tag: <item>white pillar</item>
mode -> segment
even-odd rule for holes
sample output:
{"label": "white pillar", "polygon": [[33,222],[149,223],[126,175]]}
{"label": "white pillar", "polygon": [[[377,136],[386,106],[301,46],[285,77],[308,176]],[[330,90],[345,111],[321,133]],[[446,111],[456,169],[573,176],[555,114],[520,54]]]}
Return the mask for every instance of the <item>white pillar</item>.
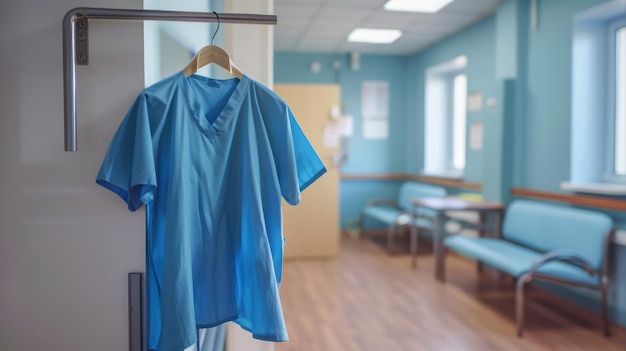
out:
{"label": "white pillar", "polygon": [[[273,26],[263,25],[240,25],[226,24],[224,31],[224,48],[230,55],[234,63],[248,76],[271,88],[273,87]],[[253,339],[250,333],[244,330],[234,323],[230,323],[227,332],[227,351],[274,351],[274,343]],[[246,13],[273,14],[273,0],[259,0],[255,1],[243,0],[226,0],[224,6],[224,13]]]}
{"label": "white pillar", "polygon": [[[270,25],[254,25],[226,24],[224,31],[224,47],[235,63],[245,74],[271,88],[273,87],[273,31],[274,27]],[[273,0],[259,0],[255,1],[243,0],[226,0],[224,6],[224,12],[243,13],[274,14]]]}

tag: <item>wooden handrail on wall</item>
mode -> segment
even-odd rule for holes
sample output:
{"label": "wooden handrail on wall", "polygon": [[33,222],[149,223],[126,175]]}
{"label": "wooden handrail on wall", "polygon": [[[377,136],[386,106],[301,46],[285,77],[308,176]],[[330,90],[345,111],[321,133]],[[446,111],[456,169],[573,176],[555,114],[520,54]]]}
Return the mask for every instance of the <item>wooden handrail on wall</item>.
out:
{"label": "wooden handrail on wall", "polygon": [[462,180],[457,180],[445,178],[429,176],[415,175],[410,175],[410,179],[421,182],[434,184],[443,186],[460,188],[480,191],[484,187],[479,183],[466,182]]}
{"label": "wooden handrail on wall", "polygon": [[383,174],[341,174],[341,180],[398,180],[400,181],[409,180],[409,175],[400,173],[387,173]]}
{"label": "wooden handrail on wall", "polygon": [[511,193],[515,196],[535,199],[561,202],[565,202],[574,205],[586,207],[596,208],[614,211],[626,211],[626,200],[615,199],[596,196],[565,194],[540,191],[522,188],[512,188]]}
{"label": "wooden handrail on wall", "polygon": [[[626,211],[626,200],[616,199],[597,196],[566,194],[547,192],[521,188],[512,188],[511,192],[513,196],[542,200],[562,202],[585,207],[596,208],[613,211]],[[385,173],[381,174],[341,174],[341,180],[380,180],[403,181],[411,180],[444,186],[481,191],[483,184],[467,182],[445,178],[399,173]]]}
{"label": "wooden handrail on wall", "polygon": [[341,174],[341,180],[386,180],[403,181],[412,180],[420,182],[434,184],[443,186],[475,190],[482,190],[482,184],[476,183],[465,182],[461,180],[457,180],[445,178],[429,176],[416,175],[401,173],[388,173],[384,174]]}

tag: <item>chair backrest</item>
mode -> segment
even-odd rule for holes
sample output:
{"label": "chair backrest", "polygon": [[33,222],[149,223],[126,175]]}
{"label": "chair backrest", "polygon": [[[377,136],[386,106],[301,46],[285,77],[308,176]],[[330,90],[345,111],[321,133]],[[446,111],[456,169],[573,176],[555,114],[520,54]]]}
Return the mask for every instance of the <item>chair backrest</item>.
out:
{"label": "chair backrest", "polygon": [[604,251],[604,240],[606,235],[613,227],[613,223],[610,217],[603,213],[561,205],[557,205],[527,200],[515,200],[507,207],[502,233],[504,238],[518,243],[541,252],[545,252],[557,249],[565,249],[574,251],[584,258],[597,269],[601,268]]}
{"label": "chair backrest", "polygon": [[447,192],[445,188],[433,185],[425,184],[409,181],[402,185],[399,193],[398,204],[402,209],[406,210],[410,210],[412,205],[410,200],[417,198],[444,197],[446,196]]}

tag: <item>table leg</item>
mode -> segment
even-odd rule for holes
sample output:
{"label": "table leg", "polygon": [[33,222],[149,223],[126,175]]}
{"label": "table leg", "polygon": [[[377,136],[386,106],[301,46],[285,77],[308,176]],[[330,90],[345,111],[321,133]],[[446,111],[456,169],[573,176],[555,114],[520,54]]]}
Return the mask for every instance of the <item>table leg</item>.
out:
{"label": "table leg", "polygon": [[[482,212],[479,212],[479,223],[481,227],[481,229],[477,232],[479,233],[479,237],[484,237],[485,233],[484,229],[487,221],[486,214]],[[482,263],[483,262],[478,261],[476,262],[477,270],[480,274],[484,271],[484,267]]]}
{"label": "table leg", "polygon": [[[500,239],[502,237],[501,232],[501,220],[502,212],[500,211],[492,211],[492,221],[493,229],[491,233],[491,237]],[[499,282],[503,279],[504,275],[500,271],[496,271],[496,278]]]}
{"label": "table leg", "polygon": [[494,211],[494,219],[493,223],[494,227],[493,233],[496,239],[497,238],[502,238],[501,228],[502,222],[502,216],[503,212],[501,211]]}
{"label": "table leg", "polygon": [[412,257],[411,263],[411,267],[416,268],[417,266],[417,261],[418,239],[418,231],[416,223],[417,215],[416,205],[413,205],[411,213],[410,232],[410,241],[411,259]]}
{"label": "table leg", "polygon": [[444,217],[442,212],[438,212],[435,218],[433,234],[434,253],[435,257],[435,278],[441,282],[445,281],[445,260],[444,262],[445,249],[443,246],[443,235],[442,231],[443,227],[443,221]]}
{"label": "table leg", "polygon": [[477,261],[476,263],[477,271],[478,273],[482,273],[484,271],[484,267],[482,263],[483,262]]}

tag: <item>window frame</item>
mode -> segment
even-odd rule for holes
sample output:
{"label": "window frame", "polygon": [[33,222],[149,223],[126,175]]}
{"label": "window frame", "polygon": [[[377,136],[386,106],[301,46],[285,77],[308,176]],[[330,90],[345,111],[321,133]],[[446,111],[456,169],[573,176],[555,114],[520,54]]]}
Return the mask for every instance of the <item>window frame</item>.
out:
{"label": "window frame", "polygon": [[429,133],[428,125],[432,123],[436,124],[435,129],[442,128],[443,130],[440,135],[443,140],[438,141],[440,153],[436,153],[437,157],[435,162],[428,162],[429,158],[434,157],[428,145],[435,147],[428,142],[428,136],[425,134],[424,163],[423,174],[453,179],[463,179],[467,165],[467,110],[465,117],[466,122],[465,129],[465,152],[463,156],[465,160],[463,169],[454,168],[454,80],[459,75],[465,75],[466,81],[465,97],[467,98],[468,84],[469,80],[467,72],[467,57],[463,55],[452,60],[427,68],[425,74],[425,97],[428,101],[428,92],[431,88],[428,84],[433,84],[440,85],[439,90],[443,84],[443,95],[440,95],[441,100],[434,104],[440,106],[439,111],[445,110],[445,114],[440,121],[437,116],[430,116],[428,103],[426,104],[424,117],[425,121],[424,133]]}
{"label": "window frame", "polygon": [[614,174],[614,143],[615,125],[611,114],[613,101],[610,74],[611,61],[615,54],[610,55],[611,47],[615,46],[615,37],[608,32],[617,28],[616,24],[625,20],[623,16],[623,0],[614,0],[588,8],[573,17],[572,35],[571,78],[571,97],[570,102],[571,110],[570,179],[561,183],[561,189],[577,192],[621,196],[626,195],[626,180]]}
{"label": "window frame", "polygon": [[[450,96],[450,100],[448,118],[448,125],[449,141],[451,145],[447,157],[447,167],[449,171],[456,172],[460,172],[464,174],[467,163],[467,95],[468,91],[467,86],[467,74],[464,69],[462,69],[451,73],[449,78]],[[455,96],[456,90],[455,81],[457,77],[462,75],[465,76],[465,91],[464,95],[465,99],[465,117],[464,115],[465,123],[463,132],[464,136],[463,142],[464,146],[463,151],[463,168],[456,168],[454,164],[455,152],[455,127],[456,129],[455,120],[455,108],[456,102]]]}
{"label": "window frame", "polygon": [[602,182],[610,184],[626,184],[626,175],[617,174],[615,168],[615,156],[616,140],[615,136],[616,120],[617,79],[616,64],[617,44],[616,46],[617,32],[620,28],[626,28],[626,19],[620,18],[607,23],[607,68],[605,72],[607,93],[606,125],[605,138],[606,142],[605,149],[605,158]]}

